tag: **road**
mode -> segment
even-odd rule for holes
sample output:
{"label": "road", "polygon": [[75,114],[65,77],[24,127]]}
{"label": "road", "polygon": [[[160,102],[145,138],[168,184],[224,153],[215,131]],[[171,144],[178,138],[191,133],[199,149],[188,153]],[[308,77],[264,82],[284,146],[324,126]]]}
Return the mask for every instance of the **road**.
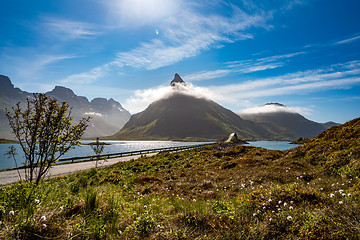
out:
{"label": "road", "polygon": [[[78,171],[87,170],[95,167],[95,161],[89,161],[83,162],[68,164],[58,165],[53,166],[45,177],[54,177],[68,174],[73,173]],[[10,170],[8,171],[4,171],[0,172],[0,185],[6,185],[14,183],[19,181],[19,175],[17,170]],[[133,156],[128,156],[109,159],[101,165],[101,167],[110,166],[120,162],[128,161],[133,159],[137,159],[141,157],[141,155],[131,155]],[[24,180],[24,170],[20,168],[19,172]],[[158,153],[149,153],[147,154],[143,154],[143,156],[152,156]]]}

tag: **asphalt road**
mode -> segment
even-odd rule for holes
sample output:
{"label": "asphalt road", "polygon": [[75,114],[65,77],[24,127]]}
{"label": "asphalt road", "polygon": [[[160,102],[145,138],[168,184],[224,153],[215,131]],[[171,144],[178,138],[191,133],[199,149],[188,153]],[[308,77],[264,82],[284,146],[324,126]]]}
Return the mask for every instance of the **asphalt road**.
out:
{"label": "asphalt road", "polygon": [[[46,176],[47,177],[53,177],[60,176],[72,173],[79,171],[86,170],[93,168],[95,168],[95,161],[88,161],[86,162],[82,162],[69,164],[57,165],[52,167]],[[10,170],[8,171],[4,171],[0,172],[0,185],[6,185],[14,183],[19,181],[19,175],[17,170]],[[101,161],[101,167],[110,166],[120,162],[128,161],[134,159],[140,158],[142,155],[135,155],[131,156],[128,156],[109,159],[105,162]],[[19,172],[24,180],[24,170],[20,168]],[[143,156],[152,156],[158,153],[149,153],[147,154],[143,154]]]}

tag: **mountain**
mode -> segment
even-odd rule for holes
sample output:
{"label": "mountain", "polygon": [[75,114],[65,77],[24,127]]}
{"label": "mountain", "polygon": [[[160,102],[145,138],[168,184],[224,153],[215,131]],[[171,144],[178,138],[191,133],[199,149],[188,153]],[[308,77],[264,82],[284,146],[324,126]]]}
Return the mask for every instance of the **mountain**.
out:
{"label": "mountain", "polygon": [[23,91],[22,92],[19,88],[15,88],[11,81],[7,76],[1,75],[0,76],[0,87],[1,85],[0,92],[0,138],[10,139],[14,139],[13,133],[11,132],[6,115],[6,113],[5,108],[10,109],[9,110],[19,102],[25,102],[27,98],[31,98],[33,94]]}
{"label": "mountain", "polygon": [[341,124],[330,121],[325,123],[320,123],[327,129],[328,129],[334,126],[338,126],[341,125]]}
{"label": "mountain", "polygon": [[[318,123],[307,119],[301,115],[297,113],[289,111],[287,107],[281,104],[277,103],[268,103],[258,108],[265,110],[254,113],[240,113],[239,115],[244,119],[252,121],[259,124],[263,127],[268,131],[274,135],[276,140],[294,140],[300,137],[305,138],[311,138],[315,137],[329,127],[336,125],[336,123],[329,122],[324,124]],[[275,111],[266,111],[266,109],[272,109]]]}
{"label": "mountain", "polygon": [[236,132],[240,138],[247,139],[258,139],[271,138],[271,134],[260,126],[255,123],[244,120],[236,114],[231,111],[208,99],[196,97],[187,94],[176,90],[179,84],[186,84],[177,73],[169,85],[174,89],[171,95],[166,98],[161,99],[152,103],[142,112],[132,115],[130,119],[121,130],[109,138],[116,139],[160,139],[167,140],[182,139],[213,140],[227,137],[231,132]]}
{"label": "mountain", "polygon": [[[90,124],[84,135],[85,138],[92,138],[100,136],[107,136],[115,133],[124,126],[124,125],[129,119],[131,114],[122,107],[120,103],[112,99],[96,98],[89,102],[87,97],[77,96],[71,89],[59,86],[56,86],[52,91],[45,93],[50,97],[58,99],[61,102],[68,102],[69,106],[72,107],[72,115],[76,121],[86,116],[91,116]],[[12,134],[6,117],[5,108],[11,109],[16,103],[21,102],[25,103],[27,98],[32,98],[33,94],[20,90],[19,88],[15,88],[8,77],[0,75],[0,83],[2,87],[0,90],[0,118],[1,122],[0,127],[0,137],[10,139],[14,138]]]}

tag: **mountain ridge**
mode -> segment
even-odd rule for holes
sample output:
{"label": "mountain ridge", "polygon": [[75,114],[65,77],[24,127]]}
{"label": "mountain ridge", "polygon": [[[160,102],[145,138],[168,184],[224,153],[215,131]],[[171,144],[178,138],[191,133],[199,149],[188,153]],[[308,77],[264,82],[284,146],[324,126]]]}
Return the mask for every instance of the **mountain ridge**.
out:
{"label": "mountain ridge", "polygon": [[281,140],[286,139],[294,140],[300,137],[305,138],[312,138],[316,136],[330,127],[334,126],[339,124],[332,122],[328,122],[323,124],[312,121],[306,118],[300,114],[289,110],[285,105],[278,103],[268,103],[259,107],[263,107],[274,107],[275,109],[267,111],[268,109],[259,110],[259,112],[255,113],[238,113],[243,118],[255,122],[262,125],[265,129],[274,134],[275,139]]}
{"label": "mountain ridge", "polygon": [[[121,104],[111,98],[108,100],[104,98],[95,98],[90,101],[85,97],[76,95],[72,89],[61,86],[56,86],[54,89],[45,93],[49,96],[56,99],[61,102],[67,102],[72,109],[72,115],[75,121],[77,121],[83,117],[88,116],[92,117],[89,126],[84,135],[84,138],[92,138],[111,135],[117,132],[129,119],[131,114],[127,110],[123,108]],[[11,107],[15,106],[18,102],[25,103],[27,98],[31,99],[33,97],[32,93],[25,92],[18,88],[15,88],[9,77],[0,74],[0,81],[2,88],[0,88],[0,118],[1,122],[0,127],[0,136],[4,138],[13,139],[14,137],[9,126],[6,116],[5,108],[11,109]]]}

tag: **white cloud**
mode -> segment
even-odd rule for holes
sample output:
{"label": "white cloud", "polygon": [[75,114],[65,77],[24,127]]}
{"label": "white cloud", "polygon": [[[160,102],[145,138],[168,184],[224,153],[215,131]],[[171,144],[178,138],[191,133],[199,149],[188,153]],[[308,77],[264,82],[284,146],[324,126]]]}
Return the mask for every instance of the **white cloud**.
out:
{"label": "white cloud", "polygon": [[232,17],[227,17],[216,15],[202,15],[198,12],[196,12],[188,6],[184,6],[178,9],[175,16],[168,16],[164,22],[158,28],[160,37],[149,42],[143,43],[138,47],[126,52],[119,52],[113,63],[121,67],[128,66],[136,68],[155,69],[175,63],[187,58],[195,56],[208,49],[221,47],[222,43],[226,43],[252,38],[253,36],[245,31],[252,27],[266,27],[266,22],[269,16],[264,12],[249,14],[232,5]]}
{"label": "white cloud", "polygon": [[44,23],[43,24],[47,30],[47,33],[51,33],[58,37],[62,39],[92,38],[95,35],[99,34],[99,33],[94,25],[85,22],[73,21],[65,19],[62,19],[50,17],[47,17],[43,19]]}
{"label": "white cloud", "polygon": [[256,114],[266,113],[281,112],[297,113],[306,115],[310,115],[312,111],[311,109],[302,107],[288,107],[283,105],[273,104],[268,104],[266,105],[255,107],[244,109],[238,112],[239,115]]}
{"label": "white cloud", "polygon": [[172,95],[177,93],[189,95],[199,98],[214,98],[213,92],[212,92],[205,88],[201,87],[197,87],[190,84],[182,85],[184,84],[176,84],[176,87],[166,86],[160,86],[155,88],[140,90],[135,91],[132,97],[128,98],[124,104],[124,108],[128,110],[132,113],[136,113],[141,111],[145,109],[148,105],[155,101],[166,98]]}
{"label": "white cloud", "polygon": [[231,70],[225,69],[218,69],[220,70],[208,71],[204,71],[192,74],[187,75],[182,78],[186,81],[192,82],[195,81],[208,80],[225,76],[231,73]]}
{"label": "white cloud", "polygon": [[[267,28],[266,22],[271,16],[263,12],[247,13],[235,6],[231,5],[232,16],[228,17],[212,14],[202,14],[194,9],[194,4],[185,4],[185,1],[172,1],[158,0],[156,5],[164,3],[163,9],[157,10],[146,7],[148,3],[144,3],[139,9],[134,9],[144,1],[137,0],[133,1],[127,0],[112,0],[108,5],[112,12],[125,11],[130,8],[129,12],[137,12],[134,16],[126,13],[123,17],[130,20],[139,18],[150,24],[153,20],[159,22],[158,28],[159,34],[158,38],[142,43],[137,47],[128,51],[118,52],[115,59],[108,63],[86,72],[69,76],[65,81],[71,80],[91,79],[96,80],[103,74],[115,68],[131,67],[152,70],[171,65],[187,58],[196,56],[209,49],[222,47],[222,43],[230,43],[254,37],[246,31],[253,27]],[[161,14],[157,15],[157,11],[164,12],[167,8],[171,9],[169,14]],[[143,17],[140,12],[146,12]],[[200,3],[195,6],[199,7]]]}
{"label": "white cloud", "polygon": [[68,83],[77,84],[89,84],[94,82],[98,79],[106,75],[110,68],[110,66],[109,64],[105,64],[102,66],[96,67],[87,72],[76,74],[71,75],[60,81],[63,84],[70,84]]}
{"label": "white cloud", "polygon": [[358,36],[350,38],[335,42],[334,44],[337,45],[349,43],[360,39],[360,36]]}
{"label": "white cloud", "polygon": [[294,53],[280,55],[276,55],[263,58],[247,60],[227,62],[225,68],[216,70],[212,70],[195,73],[184,76],[184,79],[191,82],[195,81],[208,80],[221,77],[226,76],[232,73],[249,73],[282,67],[289,59],[302,54],[305,54],[305,52],[298,52]]}
{"label": "white cloud", "polygon": [[88,115],[93,116],[102,117],[104,116],[100,113],[94,112],[86,112],[82,115]]}
{"label": "white cloud", "polygon": [[53,64],[62,61],[69,59],[76,58],[76,56],[67,55],[47,54],[36,54],[33,49],[23,49],[23,56],[4,56],[1,62],[2,62],[3,67],[6,67],[6,69],[10,69],[15,73],[10,77],[14,78],[23,79],[28,81],[33,80],[38,78],[43,71],[51,68]]}

